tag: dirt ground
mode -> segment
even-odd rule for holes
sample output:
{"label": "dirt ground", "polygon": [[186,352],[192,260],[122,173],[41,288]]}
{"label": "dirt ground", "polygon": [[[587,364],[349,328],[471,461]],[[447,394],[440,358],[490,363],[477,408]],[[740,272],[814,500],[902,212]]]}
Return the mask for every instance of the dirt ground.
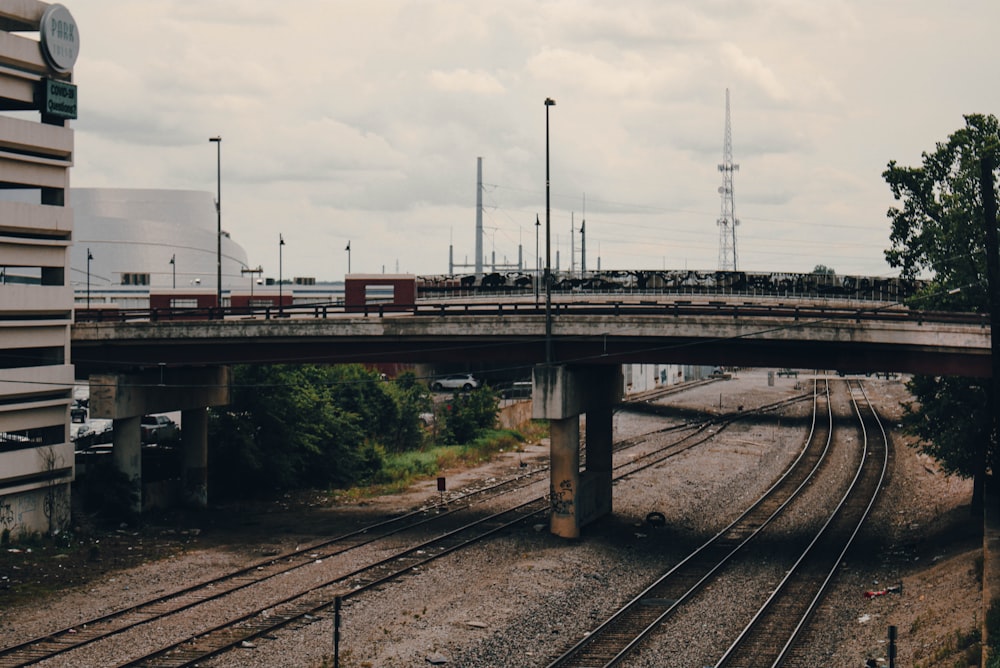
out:
{"label": "dirt ground", "polygon": [[[951,668],[978,664],[974,636],[981,619],[981,522],[970,514],[971,482],[943,475],[931,459],[921,456],[896,433],[896,458],[888,491],[872,514],[870,531],[860,538],[869,556],[863,565],[846,563],[830,601],[816,614],[817,627],[833,631],[816,638],[818,656],[838,657],[849,644],[851,656],[871,656],[886,662],[885,628],[892,624],[900,630],[900,664],[920,668]],[[173,512],[147,516],[140,526],[97,530],[83,521],[59,536],[0,549],[0,610],[81,589],[119,573],[172,557],[224,548],[227,552],[255,558],[284,551],[297,542],[348,530],[375,513],[411,508],[436,496],[436,482],[428,479],[404,494],[336,505],[325,493],[303,492],[266,503],[232,505],[195,513]],[[504,453],[493,462],[475,469],[445,472],[449,490],[507,469],[516,461],[542,461],[549,455],[544,442],[533,442],[521,452]],[[907,397],[901,381],[881,381],[875,385],[883,415],[891,423],[900,419],[899,402]],[[762,390],[759,377],[744,388],[736,383],[723,385],[727,402],[755,405]],[[902,591],[866,597],[864,592],[879,592],[902,583]],[[790,392],[797,380],[781,379],[778,388]],[[833,659],[816,665],[848,666]],[[723,402],[720,391],[709,394]]]}

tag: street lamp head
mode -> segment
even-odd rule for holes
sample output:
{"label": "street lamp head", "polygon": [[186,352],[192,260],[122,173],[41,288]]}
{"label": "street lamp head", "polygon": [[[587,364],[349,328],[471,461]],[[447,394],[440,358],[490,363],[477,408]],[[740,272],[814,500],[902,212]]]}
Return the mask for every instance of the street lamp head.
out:
{"label": "street lamp head", "polygon": [[210,137],[209,140],[211,142],[217,142],[221,143],[222,139],[220,135],[215,137]]}
{"label": "street lamp head", "polygon": [[546,98],[544,102],[545,106],[555,106],[556,104],[555,100],[551,98]]}
{"label": "street lamp head", "polygon": [[285,245],[285,243],[283,239],[283,235],[279,234],[279,246],[281,246]]}

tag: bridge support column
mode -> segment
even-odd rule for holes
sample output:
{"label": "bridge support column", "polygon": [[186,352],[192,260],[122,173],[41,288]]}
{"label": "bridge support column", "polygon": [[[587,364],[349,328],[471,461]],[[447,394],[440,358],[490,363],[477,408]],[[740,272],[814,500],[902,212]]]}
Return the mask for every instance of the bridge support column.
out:
{"label": "bridge support column", "polygon": [[612,496],[613,410],[611,405],[603,405],[590,409],[586,415],[586,468],[581,480],[582,500],[585,505],[581,510],[582,516],[601,517],[612,513]]}
{"label": "bridge support column", "polygon": [[182,501],[186,506],[193,508],[206,508],[208,504],[208,440],[207,436],[208,420],[208,413],[206,408],[183,410],[181,439],[182,453],[181,491]]}
{"label": "bridge support column", "polygon": [[143,415],[182,410],[183,476],[183,501],[199,508],[207,505],[207,407],[225,405],[229,402],[229,367],[214,367],[153,369],[126,374],[93,375],[90,379],[90,412],[93,417],[112,419],[114,427],[113,459],[117,467],[135,480],[140,493],[136,511],[141,511],[141,445],[140,420]]}
{"label": "bridge support column", "polygon": [[142,477],[141,460],[141,439],[140,416],[125,418],[113,419],[112,460],[117,470],[125,474],[134,486],[135,495],[131,510],[137,514],[141,513],[142,507],[141,481]]}
{"label": "bridge support column", "polygon": [[[612,416],[613,405],[620,400],[622,393],[622,373],[618,365],[588,366],[540,366],[535,367],[533,378],[533,417],[550,421],[551,507],[550,530],[556,535],[567,538],[578,538],[583,526],[611,512],[612,504],[611,470]],[[579,469],[579,426],[582,413],[587,415],[587,471],[581,475]]]}
{"label": "bridge support column", "polygon": [[553,534],[567,538],[578,538],[580,533],[579,493],[580,489],[579,452],[579,416],[573,416],[567,419],[558,419],[550,420],[550,504],[551,508],[550,529]]}

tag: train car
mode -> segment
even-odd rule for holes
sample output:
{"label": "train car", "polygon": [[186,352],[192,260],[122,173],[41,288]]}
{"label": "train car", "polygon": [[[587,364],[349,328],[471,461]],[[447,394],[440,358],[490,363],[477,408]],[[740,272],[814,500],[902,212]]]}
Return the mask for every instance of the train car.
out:
{"label": "train car", "polygon": [[[616,292],[639,293],[718,294],[854,299],[887,302],[902,302],[915,294],[923,285],[922,281],[895,278],[840,275],[828,273],[761,272],[690,270],[613,270],[571,275],[566,272],[553,272],[550,289],[556,293],[579,292],[612,293]],[[535,273],[514,271],[501,274],[418,277],[418,293],[421,297],[509,293],[514,294],[531,292],[534,288]]]}

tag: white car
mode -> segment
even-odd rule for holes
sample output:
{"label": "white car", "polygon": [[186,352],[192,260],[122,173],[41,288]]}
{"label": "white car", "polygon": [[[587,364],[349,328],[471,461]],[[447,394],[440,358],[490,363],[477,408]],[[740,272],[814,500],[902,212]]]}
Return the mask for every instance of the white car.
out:
{"label": "white car", "polygon": [[448,389],[459,389],[467,392],[480,386],[480,382],[471,374],[458,374],[442,377],[434,380],[431,384],[431,389],[435,391],[440,391]]}

